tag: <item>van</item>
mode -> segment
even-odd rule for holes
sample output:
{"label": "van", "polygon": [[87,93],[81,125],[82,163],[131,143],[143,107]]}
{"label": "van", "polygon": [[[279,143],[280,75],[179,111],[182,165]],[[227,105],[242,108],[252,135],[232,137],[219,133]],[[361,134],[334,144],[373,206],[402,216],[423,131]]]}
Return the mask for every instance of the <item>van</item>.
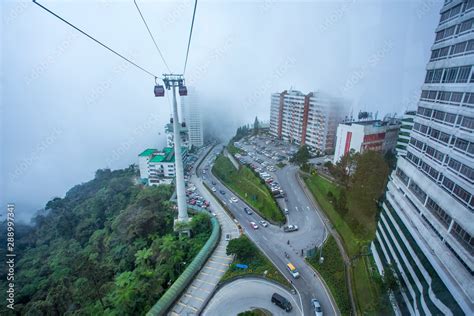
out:
{"label": "van", "polygon": [[274,293],[272,296],[271,301],[274,305],[275,304],[286,311],[286,312],[290,312],[292,310],[292,306],[290,302],[285,298],[279,294],[278,293]]}
{"label": "van", "polygon": [[296,279],[300,277],[299,273],[292,263],[288,263],[287,266],[287,268],[290,273],[293,277],[294,278]]}

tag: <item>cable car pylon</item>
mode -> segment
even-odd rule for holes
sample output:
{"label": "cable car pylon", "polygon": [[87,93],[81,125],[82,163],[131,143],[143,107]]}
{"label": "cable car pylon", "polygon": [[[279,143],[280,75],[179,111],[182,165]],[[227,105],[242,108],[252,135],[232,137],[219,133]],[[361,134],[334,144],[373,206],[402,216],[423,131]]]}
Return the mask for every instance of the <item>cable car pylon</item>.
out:
{"label": "cable car pylon", "polygon": [[[174,142],[175,168],[176,189],[178,212],[178,216],[175,222],[175,230],[179,230],[182,233],[189,233],[189,228],[185,229],[187,225],[181,225],[184,223],[188,223],[190,219],[187,212],[186,196],[185,191],[184,170],[183,166],[180,130],[181,125],[179,121],[176,93],[176,89],[178,88],[178,92],[180,96],[187,96],[187,90],[185,83],[184,76],[180,74],[164,74],[162,79],[167,90],[172,90],[173,96],[172,118]],[[163,86],[158,84],[155,79],[154,93],[156,97],[163,97],[165,92]],[[177,226],[177,223],[182,224]]]}

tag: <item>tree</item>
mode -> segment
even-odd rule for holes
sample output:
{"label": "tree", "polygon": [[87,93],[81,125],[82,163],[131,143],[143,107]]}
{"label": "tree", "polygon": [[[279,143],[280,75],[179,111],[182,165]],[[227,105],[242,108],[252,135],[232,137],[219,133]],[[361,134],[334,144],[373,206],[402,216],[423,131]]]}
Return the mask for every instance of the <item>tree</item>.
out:
{"label": "tree", "polygon": [[226,253],[228,255],[234,255],[240,260],[244,260],[251,259],[255,255],[255,251],[254,247],[247,237],[243,236],[240,237],[235,239],[231,239],[228,244],[227,246]]}
{"label": "tree", "polygon": [[309,149],[307,145],[302,145],[295,154],[291,157],[290,162],[297,164],[300,166],[302,166],[305,164],[307,164],[311,156]]}

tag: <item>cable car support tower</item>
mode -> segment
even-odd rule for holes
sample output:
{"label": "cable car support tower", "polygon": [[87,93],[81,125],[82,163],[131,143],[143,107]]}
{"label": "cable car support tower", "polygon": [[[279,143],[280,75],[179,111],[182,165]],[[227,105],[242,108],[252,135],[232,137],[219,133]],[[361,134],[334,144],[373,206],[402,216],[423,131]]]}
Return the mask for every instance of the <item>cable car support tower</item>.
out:
{"label": "cable car support tower", "polygon": [[155,85],[155,96],[160,97],[164,96],[164,87],[168,90],[172,90],[172,94],[173,98],[172,103],[172,110],[174,147],[175,165],[175,178],[178,213],[178,217],[175,221],[175,229],[181,233],[189,233],[189,228],[187,228],[190,219],[187,212],[187,207],[185,190],[184,171],[182,156],[181,140],[180,133],[181,124],[179,120],[176,93],[177,88],[180,96],[187,96],[187,89],[184,83],[184,76],[180,74],[163,74],[163,80],[165,87],[158,84]]}

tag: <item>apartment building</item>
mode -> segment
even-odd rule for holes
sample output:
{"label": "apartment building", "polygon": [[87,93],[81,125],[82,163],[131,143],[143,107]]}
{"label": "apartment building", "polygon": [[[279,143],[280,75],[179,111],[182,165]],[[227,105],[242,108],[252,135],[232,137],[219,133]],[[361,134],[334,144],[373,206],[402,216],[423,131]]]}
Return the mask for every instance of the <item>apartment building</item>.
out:
{"label": "apartment building", "polygon": [[[143,183],[150,185],[171,184],[176,175],[175,172],[175,162],[174,147],[166,147],[161,151],[154,149],[147,149],[139,154],[139,165],[140,177]],[[186,163],[188,153],[188,149],[183,146],[182,151],[183,163]]]}
{"label": "apartment building", "polygon": [[401,124],[396,146],[397,155],[400,156],[405,156],[407,152],[406,149],[410,139],[410,134],[414,124],[414,119],[416,115],[416,111],[409,111],[405,112],[401,120]]}
{"label": "apartment building", "polygon": [[354,122],[344,122],[340,124],[337,129],[336,140],[336,146],[333,161],[334,164],[338,162],[343,156],[352,150],[362,153],[368,150],[376,151],[385,154],[386,152],[394,150],[397,142],[400,125],[400,120],[392,118],[385,120],[366,120]]}
{"label": "apartment building", "polygon": [[419,315],[474,315],[474,241],[472,237],[474,232],[474,76],[472,71],[474,60],[474,0],[452,0],[445,1],[440,13],[441,17],[435,32],[435,38],[416,114],[406,150],[406,155],[398,158],[396,169],[391,175],[387,188],[385,200],[372,247],[379,271],[391,264],[400,282],[401,291],[394,293],[399,310],[404,314]]}
{"label": "apartment building", "polygon": [[294,144],[303,145],[307,145],[314,150],[323,153],[329,153],[334,151],[336,131],[338,124],[342,121],[346,114],[347,110],[343,101],[320,92],[312,92],[305,94],[296,90],[286,90],[280,93],[273,93],[271,97],[270,118],[270,134]]}
{"label": "apartment building", "polygon": [[188,86],[188,95],[181,97],[181,118],[180,122],[185,124],[188,132],[189,142],[189,147],[193,146],[198,147],[202,147],[204,143],[203,134],[203,126],[202,122],[201,105],[197,93],[196,89],[194,87]]}

